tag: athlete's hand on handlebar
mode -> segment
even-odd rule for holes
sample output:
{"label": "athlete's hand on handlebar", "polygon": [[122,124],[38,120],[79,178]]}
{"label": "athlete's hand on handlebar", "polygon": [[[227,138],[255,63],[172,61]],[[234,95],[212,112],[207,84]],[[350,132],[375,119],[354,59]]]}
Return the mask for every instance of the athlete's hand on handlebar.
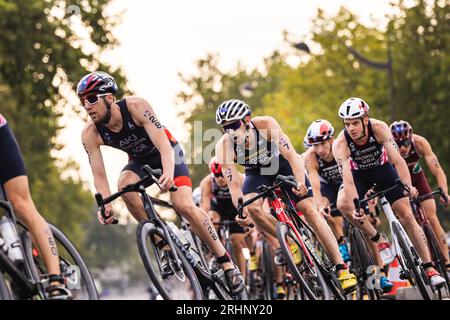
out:
{"label": "athlete's hand on handlebar", "polygon": [[171,176],[166,173],[164,173],[160,176],[159,181],[159,182],[161,186],[161,190],[164,192],[168,191],[174,184],[174,182],[172,176]]}
{"label": "athlete's hand on handlebar", "polygon": [[417,189],[413,186],[408,185],[407,187],[406,185],[407,192],[406,190],[406,194],[414,198],[417,198],[419,195],[419,193]]}
{"label": "athlete's hand on handlebar", "polygon": [[252,224],[252,220],[250,217],[247,207],[243,207],[245,208],[242,208],[242,219],[238,216],[240,215],[236,215],[235,221],[242,227],[246,227]]}
{"label": "athlete's hand on handlebar", "polygon": [[443,194],[444,196],[445,194],[445,199],[441,194],[440,199],[441,203],[447,208],[449,205],[449,195],[447,194],[443,191],[442,190]]}
{"label": "athlete's hand on handlebar", "polygon": [[112,206],[109,204],[107,204],[103,207],[105,207],[105,217],[108,217],[105,219],[102,217],[101,208],[97,211],[97,215],[98,219],[101,224],[106,225],[112,224],[115,220],[115,218],[112,212]]}
{"label": "athlete's hand on handlebar", "polygon": [[331,218],[331,209],[329,205],[327,206],[321,206],[319,210],[320,215],[321,214],[327,219]]}
{"label": "athlete's hand on handlebar", "polygon": [[299,181],[296,188],[292,188],[292,191],[295,195],[304,197],[308,192],[308,189],[306,185],[300,182]]}

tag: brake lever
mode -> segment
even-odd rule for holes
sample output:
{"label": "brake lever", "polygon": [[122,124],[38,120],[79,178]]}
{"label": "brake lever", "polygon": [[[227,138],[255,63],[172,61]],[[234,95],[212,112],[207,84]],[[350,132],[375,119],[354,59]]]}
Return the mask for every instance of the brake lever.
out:
{"label": "brake lever", "polygon": [[[354,197],[353,202],[355,207],[355,211],[356,210],[358,214],[356,214],[360,217],[362,217],[361,213],[360,215],[360,210],[361,208],[359,199],[355,198]],[[363,225],[364,223],[364,221],[360,221],[360,224]]]}
{"label": "brake lever", "polygon": [[[244,219],[243,214],[243,205],[242,207],[243,202],[243,198],[241,197],[239,197],[238,200],[238,204],[237,208],[238,214],[240,219]],[[254,224],[252,223],[251,222],[248,226],[251,228],[254,228]]]}
{"label": "brake lever", "polygon": [[[96,201],[99,208],[100,208],[100,212],[102,217],[104,220],[108,219],[108,217],[106,217],[106,210],[105,206],[103,202],[103,198],[101,194],[100,193],[96,193],[95,196]],[[112,224],[118,224],[118,219],[114,218],[112,222]]]}

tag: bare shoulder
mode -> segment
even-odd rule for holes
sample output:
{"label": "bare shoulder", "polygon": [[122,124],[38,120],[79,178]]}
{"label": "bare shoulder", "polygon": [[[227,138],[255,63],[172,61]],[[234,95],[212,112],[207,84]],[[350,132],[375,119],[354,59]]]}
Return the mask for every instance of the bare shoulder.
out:
{"label": "bare shoulder", "polygon": [[276,119],[272,117],[268,116],[258,116],[251,119],[251,120],[255,125],[258,129],[261,128],[268,128],[277,123]]}
{"label": "bare shoulder", "polygon": [[97,142],[97,145],[101,145],[101,139],[97,129],[93,121],[89,120],[86,124],[82,131],[81,137],[83,142],[83,143],[92,142]]}
{"label": "bare shoulder", "polygon": [[148,101],[143,98],[135,96],[130,96],[125,98],[128,108],[134,109],[137,108],[144,106],[148,106],[150,105]]}
{"label": "bare shoulder", "polygon": [[386,131],[390,131],[390,130],[387,124],[383,121],[377,119],[371,118],[370,117],[370,121],[373,131],[374,129],[374,133]]}
{"label": "bare shoulder", "polygon": [[431,150],[431,146],[429,142],[425,137],[415,134],[413,134],[413,137],[414,143],[419,153],[424,153],[424,151]]}
{"label": "bare shoulder", "polygon": [[303,154],[303,158],[305,162],[306,163],[313,164],[317,162],[317,158],[315,153],[313,149],[311,148],[310,148]]}
{"label": "bare shoulder", "polygon": [[209,188],[211,185],[211,180],[209,175],[208,175],[204,177],[200,183],[200,186],[203,190],[204,188],[209,189]]}

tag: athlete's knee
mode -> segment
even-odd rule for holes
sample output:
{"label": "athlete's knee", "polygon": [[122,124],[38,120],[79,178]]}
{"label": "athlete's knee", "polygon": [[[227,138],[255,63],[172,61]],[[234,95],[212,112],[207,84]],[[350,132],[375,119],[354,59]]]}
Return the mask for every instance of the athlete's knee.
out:
{"label": "athlete's knee", "polygon": [[265,214],[265,213],[262,208],[262,203],[258,202],[254,202],[248,206],[248,210],[251,216],[254,220],[261,220]]}
{"label": "athlete's knee", "polygon": [[178,204],[174,204],[175,209],[187,219],[189,220],[189,219],[194,217],[199,214],[202,214],[204,211],[197,207],[195,205],[192,201],[189,201],[185,200],[187,201],[183,201],[176,203]]}

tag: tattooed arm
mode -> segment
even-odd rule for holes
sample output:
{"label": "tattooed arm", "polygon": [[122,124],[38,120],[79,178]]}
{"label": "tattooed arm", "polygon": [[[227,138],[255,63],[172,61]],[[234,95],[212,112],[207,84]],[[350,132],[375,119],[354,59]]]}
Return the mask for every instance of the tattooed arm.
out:
{"label": "tattooed arm", "polygon": [[148,135],[155,146],[161,154],[161,161],[163,169],[163,175],[161,176],[160,183],[168,190],[173,184],[175,161],[175,155],[172,147],[164,129],[149,103],[143,99],[135,97],[132,97],[127,99],[127,104],[131,114],[135,120],[137,124],[144,127]]}
{"label": "tattooed arm", "polygon": [[212,180],[210,176],[208,175],[201,181],[200,185],[201,191],[201,195],[200,208],[206,212],[207,214],[210,210],[210,206],[212,197],[213,188],[212,187]]}
{"label": "tattooed arm", "polygon": [[416,146],[417,150],[424,158],[431,172],[436,179],[438,184],[444,191],[447,196],[448,194],[448,187],[446,174],[440,165],[437,157],[434,153],[429,142],[425,138],[418,135],[414,134],[414,139]]}
{"label": "tattooed arm", "polygon": [[93,122],[91,120],[85,127],[82,132],[82,142],[88,157],[91,168],[93,175],[94,181],[94,185],[97,191],[97,192],[101,193],[103,197],[107,197],[111,194],[106,174],[104,163],[101,152],[100,147],[103,143],[101,138]]}
{"label": "tattooed arm", "polygon": [[216,145],[215,152],[219,163],[221,164],[224,177],[230,191],[230,192],[234,206],[237,207],[239,197],[244,197],[243,193],[241,188],[243,183],[241,174],[238,172],[236,164],[234,162],[234,151],[230,140],[226,133],[218,142]]}
{"label": "tattooed arm", "polygon": [[398,146],[393,138],[390,130],[386,123],[375,119],[371,119],[373,131],[376,138],[378,142],[384,146],[387,152],[389,160],[394,166],[402,182],[411,188],[412,184],[410,175],[409,170],[405,161],[400,154]]}

